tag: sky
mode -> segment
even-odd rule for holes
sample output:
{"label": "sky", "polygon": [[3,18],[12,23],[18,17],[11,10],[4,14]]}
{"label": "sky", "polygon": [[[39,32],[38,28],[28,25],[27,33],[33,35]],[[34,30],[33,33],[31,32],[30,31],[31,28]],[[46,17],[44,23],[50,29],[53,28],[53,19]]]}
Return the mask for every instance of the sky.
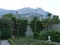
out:
{"label": "sky", "polygon": [[15,10],[20,9],[25,7],[38,8],[38,7],[43,9],[44,10],[56,15],[58,15],[60,18],[60,0],[0,0],[0,8],[5,9],[11,10]]}

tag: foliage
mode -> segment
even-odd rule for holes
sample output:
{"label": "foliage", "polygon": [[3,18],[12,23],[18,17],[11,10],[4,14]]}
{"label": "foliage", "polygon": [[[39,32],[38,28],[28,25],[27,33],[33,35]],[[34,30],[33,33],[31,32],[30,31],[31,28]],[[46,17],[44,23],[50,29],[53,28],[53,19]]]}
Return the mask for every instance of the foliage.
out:
{"label": "foliage", "polygon": [[0,20],[0,29],[2,33],[2,34],[1,38],[4,39],[11,38],[12,32],[13,31],[12,28],[13,26],[12,21],[6,18],[2,17]]}
{"label": "foliage", "polygon": [[30,25],[34,33],[35,32],[40,32],[41,29],[42,31],[42,25],[40,21],[39,21],[37,17],[34,17],[33,20],[32,20]]}
{"label": "foliage", "polygon": [[59,18],[59,17],[55,15],[54,14],[52,18],[50,13],[49,12],[48,17],[49,18],[41,20],[42,26],[43,27],[47,28],[47,31],[48,29],[49,31],[48,26],[51,26],[49,27],[51,31],[52,29],[52,25],[55,24],[59,24],[60,23]]}
{"label": "foliage", "polygon": [[32,39],[20,37],[19,39],[13,38],[15,39],[11,39],[15,44],[20,45],[60,45],[58,43],[45,41],[43,40]]}
{"label": "foliage", "polygon": [[7,28],[3,29],[1,29],[2,33],[1,39],[6,39],[11,38],[12,34],[12,30],[11,30]]}
{"label": "foliage", "polygon": [[[12,35],[15,35],[15,36],[24,36],[25,35],[26,27],[27,27],[27,20],[22,20],[22,19],[17,18],[16,16],[14,16],[13,14],[5,14],[2,16],[2,18],[0,18],[0,29],[2,31],[2,34],[3,34],[2,37],[5,37],[6,38],[7,37],[7,38],[11,36],[8,36],[11,35],[12,32]],[[8,31],[11,31],[11,32]],[[5,33],[7,33],[5,34]],[[9,33],[10,33],[10,34]],[[5,34],[5,35],[4,34]],[[7,34],[7,35],[6,35]]]}
{"label": "foliage", "polygon": [[[18,19],[17,22],[16,29],[14,31],[14,35],[19,36],[17,35],[21,36],[25,36],[25,34],[27,26],[27,20],[22,20]],[[16,35],[16,33],[17,33],[17,34]]]}
{"label": "foliage", "polygon": [[36,32],[36,34],[35,32],[33,38],[36,39],[40,38],[39,37],[39,33]]}
{"label": "foliage", "polygon": [[11,45],[16,45],[10,38],[9,41]]}
{"label": "foliage", "polygon": [[55,15],[53,17],[53,22],[54,24],[58,24],[59,22],[59,17]]}
{"label": "foliage", "polygon": [[50,13],[48,13],[47,17],[48,15],[48,18],[51,18],[52,14]]}
{"label": "foliage", "polygon": [[22,20],[22,21],[21,25],[19,29],[20,29],[19,32],[20,30],[20,35],[23,36],[25,36],[25,34],[27,26],[27,20]]}
{"label": "foliage", "polygon": [[[17,17],[10,13],[9,14],[5,14],[1,17],[3,18],[0,18],[0,29],[2,33],[2,37],[6,37],[4,38],[8,37],[7,38],[11,37],[11,35],[13,35],[17,37],[20,36],[25,36],[26,29],[28,24],[27,20],[21,19]],[[34,17],[30,24],[30,28],[31,26],[33,33],[34,31],[34,36],[35,38],[39,37],[39,34],[41,30],[42,32],[44,25],[47,29],[49,25],[50,26],[52,27],[52,24],[58,24],[59,22],[59,17],[54,15],[52,19],[51,17],[51,13],[48,13],[48,17],[50,18],[39,20],[38,17]]]}
{"label": "foliage", "polygon": [[48,40],[48,36],[51,36],[51,40],[53,41],[60,42],[60,32],[58,31],[52,30],[48,30],[46,31],[42,31],[39,36],[41,37],[38,39],[43,40]]}
{"label": "foliage", "polygon": [[2,35],[2,31],[0,29],[0,39]]}

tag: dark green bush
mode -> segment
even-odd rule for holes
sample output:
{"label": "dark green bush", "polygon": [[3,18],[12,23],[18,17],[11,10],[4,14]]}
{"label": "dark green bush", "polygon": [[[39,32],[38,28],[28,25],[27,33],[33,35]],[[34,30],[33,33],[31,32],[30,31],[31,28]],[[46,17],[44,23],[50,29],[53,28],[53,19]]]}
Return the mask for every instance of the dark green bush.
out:
{"label": "dark green bush", "polygon": [[18,37],[20,36],[19,31],[20,30],[14,30],[14,35]]}
{"label": "dark green bush", "polygon": [[0,39],[2,35],[2,31],[0,29]]}
{"label": "dark green bush", "polygon": [[46,31],[42,31],[39,36],[39,39],[42,40],[48,40],[48,36],[51,36],[51,40],[53,41],[60,42],[60,31],[50,30]]}
{"label": "dark green bush", "polygon": [[2,34],[1,39],[6,39],[11,38],[12,34],[12,30],[8,29],[2,29],[1,32],[2,30]]}
{"label": "dark green bush", "polygon": [[36,34],[35,32],[33,38],[36,39],[40,38],[39,37],[39,33],[36,32]]}

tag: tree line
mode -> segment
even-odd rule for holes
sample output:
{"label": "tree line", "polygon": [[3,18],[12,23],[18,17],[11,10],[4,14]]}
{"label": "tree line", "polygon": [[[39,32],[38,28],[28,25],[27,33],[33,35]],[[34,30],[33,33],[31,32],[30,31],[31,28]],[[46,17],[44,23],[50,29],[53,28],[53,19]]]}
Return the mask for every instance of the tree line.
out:
{"label": "tree line", "polygon": [[[3,38],[7,39],[5,38],[11,38],[12,35],[13,37],[13,35],[17,37],[20,36],[25,36],[26,29],[28,24],[28,20],[26,20],[18,18],[12,14],[10,13],[8,14],[4,14],[0,19],[0,38],[5,39]],[[54,24],[59,24],[60,22],[59,17],[55,15],[53,15],[52,19],[51,16],[53,14],[49,13],[48,12],[48,16],[47,14],[48,18],[40,20],[39,21],[38,17],[34,17],[30,24],[29,24],[33,32],[36,33],[37,32],[38,33],[44,29],[42,28],[47,28],[46,31],[47,29],[48,31],[48,26],[50,26],[52,31],[52,26]]]}

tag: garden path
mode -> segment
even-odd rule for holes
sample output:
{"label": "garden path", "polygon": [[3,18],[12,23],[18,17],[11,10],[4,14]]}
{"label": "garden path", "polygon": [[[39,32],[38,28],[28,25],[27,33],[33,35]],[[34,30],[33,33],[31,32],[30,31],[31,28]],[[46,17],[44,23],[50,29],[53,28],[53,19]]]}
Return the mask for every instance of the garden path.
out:
{"label": "garden path", "polygon": [[8,40],[2,40],[0,43],[0,45],[11,45]]}

